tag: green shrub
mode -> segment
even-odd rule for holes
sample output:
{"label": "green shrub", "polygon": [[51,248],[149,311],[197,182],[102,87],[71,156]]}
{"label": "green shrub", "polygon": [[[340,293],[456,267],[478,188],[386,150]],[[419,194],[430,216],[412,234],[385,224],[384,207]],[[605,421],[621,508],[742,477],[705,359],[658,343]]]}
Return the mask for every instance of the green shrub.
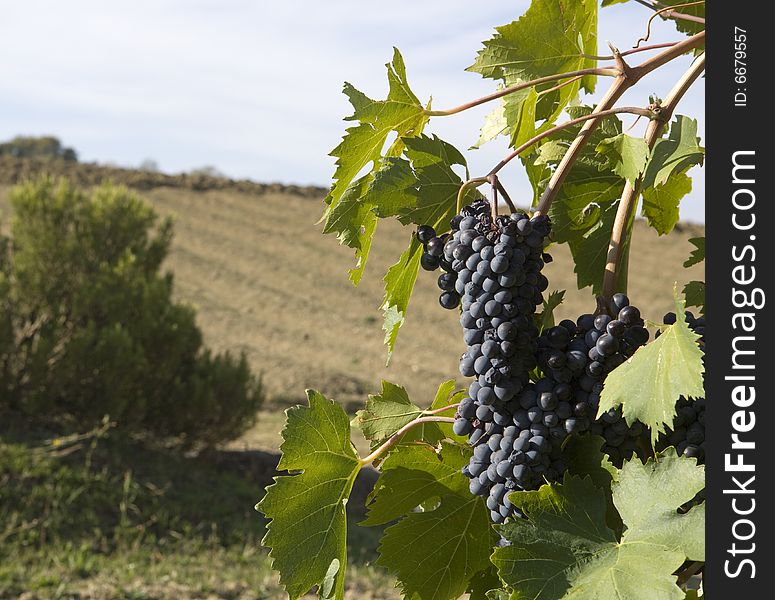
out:
{"label": "green shrub", "polygon": [[58,138],[51,136],[18,136],[7,142],[0,143],[0,156],[6,155],[21,158],[39,157],[40,158],[60,158],[66,161],[73,162],[77,162],[77,154],[74,149],[63,146]]}
{"label": "green shrub", "polygon": [[10,294],[10,263],[9,240],[0,235],[0,412],[3,406],[3,398],[7,398],[10,392],[11,385],[10,380],[10,359],[13,352],[14,340],[14,335],[12,319],[12,306]]}
{"label": "green shrub", "polygon": [[123,430],[143,432],[187,442],[209,445],[238,436],[251,423],[263,397],[260,383],[251,373],[244,357],[236,358],[227,353],[214,356],[204,347],[193,309],[172,301],[173,277],[159,273],[171,241],[172,227],[170,220],[160,221],[152,208],[124,188],[105,185],[87,195],[64,182],[44,179],[13,188],[12,252],[8,272],[11,324],[15,340],[8,361],[7,405],[26,414],[77,423],[78,428],[98,422],[107,413]]}

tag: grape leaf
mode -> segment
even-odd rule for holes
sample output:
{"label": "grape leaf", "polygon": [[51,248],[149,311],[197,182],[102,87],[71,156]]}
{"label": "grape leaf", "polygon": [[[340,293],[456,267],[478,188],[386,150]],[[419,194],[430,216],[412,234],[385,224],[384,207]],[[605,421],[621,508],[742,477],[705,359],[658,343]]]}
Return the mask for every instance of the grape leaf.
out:
{"label": "grape leaf", "polygon": [[535,317],[538,326],[539,332],[543,331],[554,326],[555,322],[553,312],[562,302],[565,295],[565,290],[560,291],[555,291],[550,293],[548,298],[543,303],[543,309],[541,313],[536,315]]}
{"label": "grape leaf", "polygon": [[298,406],[287,410],[287,422],[282,434],[281,457],[277,468],[299,474],[277,476],[256,508],[271,520],[261,544],[271,548],[270,555],[275,569],[280,572],[280,581],[291,599],[295,600],[305,594],[314,586],[319,586],[322,597],[344,599],[344,575],[346,563],[346,503],[361,465],[350,440],[350,429],[346,413],[335,403],[328,400],[316,391],[307,390],[309,407]]}
{"label": "grape leaf", "polygon": [[[476,72],[487,78],[501,80],[507,86],[549,75],[582,69],[596,66],[595,61],[584,56],[597,53],[597,0],[534,0],[522,17],[512,23],[496,28],[496,34],[484,43],[474,63],[468,70]],[[588,92],[594,91],[595,77],[588,76],[543,95],[539,104],[534,95],[516,93],[505,97],[505,111],[509,128],[517,131],[526,124],[522,104],[534,105],[525,109],[528,113],[535,111],[534,120],[553,122],[577,96],[582,87]],[[511,138],[530,137],[526,132],[513,134]],[[540,87],[545,91],[557,84],[551,83]]]}
{"label": "grape leaf", "polygon": [[466,488],[464,495],[450,494],[442,496],[438,508],[425,512],[413,512],[394,525],[387,528],[379,546],[380,557],[377,562],[395,575],[405,596],[411,598],[415,594],[420,600],[446,600],[457,598],[465,592],[472,577],[488,566],[490,553],[496,539],[489,518],[488,512],[481,498],[472,496]]}
{"label": "grape leaf", "polygon": [[596,435],[585,435],[581,436],[570,436],[564,445],[563,456],[566,462],[568,473],[582,478],[589,477],[595,486],[603,490],[607,500],[606,522],[609,527],[620,536],[623,526],[621,519],[613,504],[611,489],[612,482],[618,478],[619,472],[612,464],[607,455],[603,453],[602,448],[605,444],[605,439]]}
{"label": "grape leaf", "polygon": [[[456,214],[457,195],[463,181],[451,168],[456,165],[466,168],[465,158],[455,147],[435,136],[431,137],[422,135],[415,138],[406,138],[405,155],[409,158],[416,177],[416,205],[402,209],[399,214],[399,220],[404,224],[413,223],[419,225],[427,224],[433,226],[438,234],[450,231],[450,219]],[[470,190],[466,197],[466,202],[473,201],[479,194],[474,190]]]}
{"label": "grape leaf", "polygon": [[[468,149],[479,149],[485,144],[495,139],[500,135],[505,134],[508,130],[508,123],[506,118],[503,100],[499,100],[497,105],[491,112],[486,115],[484,122],[480,130],[480,134],[476,143]],[[501,85],[498,89],[502,89]]]}
{"label": "grape leaf", "polygon": [[589,477],[596,486],[602,489],[608,489],[618,476],[619,471],[612,465],[606,454],[602,453],[602,448],[605,443],[604,437],[593,435],[586,435],[582,436],[571,436],[565,445],[563,456],[566,461],[568,474],[584,477]]}
{"label": "grape leaf", "polygon": [[643,178],[643,189],[663,184],[675,173],[683,173],[693,166],[702,164],[704,159],[704,148],[699,145],[699,139],[697,135],[697,120],[681,115],[677,115],[671,124],[668,136],[659,139],[655,145]]}
{"label": "grape leaf", "polygon": [[[499,526],[498,531],[513,545],[496,549],[491,560],[497,566],[501,579],[514,590],[512,599],[557,600],[568,598],[604,598],[608,600],[632,600],[674,597],[654,595],[657,588],[673,587],[680,592],[669,574],[683,562],[677,553],[668,560],[660,556],[659,547],[619,545],[615,535],[605,524],[606,501],[602,490],[595,487],[589,479],[566,476],[563,484],[546,484],[536,491],[511,494],[510,499],[520,507],[528,518]],[[642,581],[652,582],[650,588],[645,596]],[[577,588],[588,593],[573,593]]]}
{"label": "grape leaf", "polygon": [[668,326],[656,340],[638,349],[633,356],[608,375],[600,399],[598,415],[621,404],[624,418],[630,425],[638,419],[650,428],[653,443],[666,424],[671,424],[675,415],[675,403],[679,397],[696,398],[704,397],[702,352],[697,343],[700,337],[689,328],[685,320],[684,301],[676,300],[677,322]]}
{"label": "grape leaf", "polygon": [[595,149],[598,154],[607,159],[607,168],[626,180],[634,184],[643,172],[648,162],[649,156],[649,147],[643,139],[621,133],[613,137],[608,138],[598,143]]}
{"label": "grape leaf", "polygon": [[[528,520],[519,520],[497,527],[499,531],[512,545],[496,549],[492,558],[502,580],[513,589],[512,599],[549,600],[599,598],[609,600],[682,600],[684,595],[672,573],[684,562],[686,555],[699,553],[697,543],[704,534],[704,509],[692,514],[696,508],[683,515],[677,513],[679,502],[698,482],[697,473],[692,473],[690,482],[677,481],[687,470],[669,459],[663,461],[650,460],[645,466],[638,460],[628,462],[613,486],[614,502],[627,528],[620,539],[605,523],[606,501],[603,490],[597,488],[590,479],[566,475],[563,484],[546,484],[536,491],[511,493],[511,498],[526,514]],[[659,490],[643,485],[646,480],[659,483]],[[633,513],[644,505],[649,507],[642,516]],[[687,460],[686,464],[701,474],[695,462]]]}
{"label": "grape leaf", "polygon": [[402,254],[398,262],[389,268],[384,278],[385,288],[385,296],[382,307],[384,315],[383,329],[385,333],[385,343],[388,348],[388,363],[394,349],[399,329],[404,323],[409,302],[419,270],[422,251],[422,246],[413,234],[409,247]]}
{"label": "grape leaf", "polygon": [[[502,600],[508,600],[509,593],[499,588],[503,585],[498,576],[494,565],[490,564],[488,568],[474,575],[470,581],[468,591],[469,595],[468,600],[498,600],[502,597]],[[503,596],[498,596],[499,593],[506,594]]]}
{"label": "grape leaf", "polygon": [[[612,171],[608,159],[595,151],[596,146],[605,140],[621,134],[621,121],[614,116],[603,119],[574,164],[550,209],[554,241],[561,243],[568,243],[573,259],[579,290],[591,285],[596,294],[601,291],[610,235],[619,199],[624,187],[623,179]],[[554,166],[561,160],[581,126],[576,126],[563,131],[552,141],[542,145],[537,154],[536,163]],[[573,118],[591,113],[592,108],[585,106],[568,107],[568,114]],[[617,290],[625,291],[627,275],[626,269],[621,269]],[[629,250],[633,218],[628,225],[625,240],[625,253]]]}
{"label": "grape leaf", "polygon": [[342,141],[330,154],[337,158],[333,186],[326,199],[328,206],[325,217],[336,206],[344,192],[358,173],[366,166],[379,160],[390,132],[397,132],[399,136],[387,152],[388,157],[400,155],[403,148],[402,137],[420,134],[428,120],[425,110],[408,85],[404,61],[398,49],[394,49],[393,61],[387,64],[389,91],[387,98],[382,101],[372,100],[348,83],[344,84],[344,92],[348,97],[354,109],[354,113],[345,119],[349,121],[359,121],[359,124],[348,129]]}
{"label": "grape leaf", "polygon": [[[437,410],[447,406],[459,403],[466,394],[466,390],[457,390],[455,380],[449,380],[440,384],[435,397],[431,405],[431,410]],[[459,436],[453,433],[452,424],[440,422],[437,425],[445,437],[459,443],[465,443],[467,440],[467,436]],[[453,417],[458,409],[456,407],[435,413],[439,416],[449,417]]]}
{"label": "grape leaf", "polygon": [[705,237],[696,237],[688,240],[695,248],[687,260],[683,264],[684,268],[688,268],[703,261],[705,258]]}
{"label": "grape leaf", "polygon": [[672,446],[655,459],[651,459],[644,465],[635,459],[624,464],[616,484],[612,486],[614,503],[628,529],[624,537],[630,543],[657,544],[680,553],[689,560],[705,561],[705,536],[704,529],[705,507],[704,503],[694,507],[685,514],[679,514],[676,509],[693,499],[698,492],[705,488],[705,474],[703,466],[698,466],[696,459],[679,457]]}
{"label": "grape leaf", "polygon": [[704,312],[705,300],[705,282],[699,281],[689,281],[682,290],[686,301],[686,306],[692,306],[700,308],[701,311]]}
{"label": "grape leaf", "polygon": [[[584,183],[564,183],[550,210],[555,241],[559,243],[568,243],[574,262],[574,271],[577,276],[577,285],[580,290],[591,285],[594,293],[600,293],[602,285],[611,231],[615,217],[619,199],[625,184],[619,177],[612,177],[601,174],[595,179],[590,178]],[[619,274],[618,290],[626,291],[627,269],[622,269]],[[625,240],[628,249],[632,224],[630,222]]]}
{"label": "grape leaf", "polygon": [[510,136],[510,145],[515,148],[521,145],[534,136],[537,132],[535,123],[537,118],[538,104],[539,98],[535,88],[529,88],[511,94],[504,99],[504,115],[506,120],[507,130]]}
{"label": "grape leaf", "polygon": [[[415,198],[414,202],[391,200],[391,207],[405,203],[396,211],[402,223],[427,224],[433,226],[438,234],[449,231],[451,218],[456,214],[457,194],[463,182],[452,169],[453,165],[465,167],[465,159],[456,148],[437,137],[419,136],[405,140],[405,155],[410,162],[414,178],[413,184],[407,188],[406,166],[398,162],[393,162],[393,168],[400,169],[402,173],[394,176],[384,173],[380,180],[383,185],[373,186],[375,190],[392,198]],[[388,362],[393,351],[399,330],[405,320],[406,312],[419,269],[422,247],[413,235],[410,246],[402,255],[397,263],[390,267],[384,278],[385,286],[385,298],[383,303],[385,343],[388,347]],[[468,189],[464,197],[465,202],[471,202],[482,195],[474,189]],[[402,187],[389,190],[391,181]],[[374,203],[380,204],[375,198]]]}
{"label": "grape leaf", "polygon": [[368,513],[361,525],[370,526],[384,524],[405,515],[431,498],[452,494],[458,494],[464,497],[469,494],[468,481],[460,470],[469,461],[471,452],[468,448],[444,441],[439,452],[427,444],[420,444],[405,446],[390,454],[380,466],[381,473],[373,491],[369,496]]}
{"label": "grape leaf", "polygon": [[[456,598],[466,590],[472,578],[489,566],[488,557],[495,538],[483,500],[470,494],[467,480],[460,470],[469,460],[471,451],[469,447],[444,441],[438,450],[425,444],[403,446],[384,461],[381,474],[371,495],[366,525],[380,524],[404,516],[399,522],[386,530],[379,549],[380,557],[378,562],[395,574],[407,597],[417,597],[423,600]],[[417,506],[427,507],[423,512],[413,512]],[[437,499],[428,510],[428,500]]]}
{"label": "grape leaf", "polygon": [[356,285],[360,282],[370,250],[371,244],[377,223],[377,216],[373,211],[373,205],[364,202],[364,196],[373,179],[372,175],[368,174],[353,182],[344,192],[339,202],[330,210],[322,233],[336,232],[340,243],[354,249],[356,256],[356,266],[349,271],[351,282]]}
{"label": "grape leaf", "polygon": [[[383,379],[381,393],[369,396],[364,409],[357,411],[354,424],[361,429],[364,435],[369,441],[372,450],[384,442],[400,429],[423,414],[424,410],[410,402],[406,389]],[[405,434],[403,441],[421,439],[433,444],[445,437],[437,423],[426,423],[414,428]]]}
{"label": "grape leaf", "polygon": [[409,161],[402,157],[384,157],[381,162],[381,166],[378,170],[374,171],[365,195],[372,207],[373,212],[380,218],[384,218],[397,216],[405,209],[416,205],[417,198],[416,191],[416,178]]}
{"label": "grape leaf", "polygon": [[[340,243],[356,250],[356,267],[350,271],[350,279],[356,285],[360,282],[377,225],[373,194],[367,193],[373,180],[372,173],[382,167],[381,158],[389,135],[394,131],[398,134],[396,139],[385,152],[387,157],[399,156],[403,152],[405,139],[421,133],[428,119],[424,108],[408,86],[403,58],[398,50],[394,49],[393,61],[387,65],[389,92],[386,100],[376,101],[369,98],[348,83],[343,88],[353,107],[354,113],[345,120],[359,121],[358,125],[348,128],[343,140],[330,154],[337,158],[333,185],[325,200],[327,205],[322,218],[325,222],[323,232],[336,234]],[[371,171],[355,181],[356,176],[367,166]]]}
{"label": "grape leaf", "polygon": [[664,183],[643,189],[643,198],[642,213],[647,219],[649,224],[661,235],[671,232],[679,220],[679,205],[682,198],[692,191],[692,180],[684,173],[675,173],[667,179]]}

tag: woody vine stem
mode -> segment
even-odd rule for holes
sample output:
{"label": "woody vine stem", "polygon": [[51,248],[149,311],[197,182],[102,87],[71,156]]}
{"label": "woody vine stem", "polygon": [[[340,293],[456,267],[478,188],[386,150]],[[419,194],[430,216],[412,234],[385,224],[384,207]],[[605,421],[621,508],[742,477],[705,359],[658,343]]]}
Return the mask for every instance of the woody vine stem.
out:
{"label": "woody vine stem", "polygon": [[[585,69],[552,75],[511,86],[497,92],[447,110],[427,110],[427,116],[449,116],[527,88],[555,81],[566,80],[560,86],[587,75],[610,76],[614,81],[590,114],[566,121],[534,136],[516,148],[484,176],[472,178],[462,184],[457,195],[457,209],[461,208],[467,190],[488,183],[493,186],[495,195],[500,192],[513,212],[514,207],[495,175],[512,160],[530,149],[538,142],[562,130],[581,124],[581,128],[553,173],[536,206],[534,214],[547,214],[565,180],[592,134],[606,116],[627,113],[650,118],[644,138],[649,150],[653,148],[673,114],[677,105],[689,88],[704,71],[705,63],[704,53],[700,55],[675,85],[661,105],[645,107],[615,107],[616,102],[645,76],[682,55],[703,47],[706,33],[702,31],[680,42],[654,45],[622,52],[611,46],[614,66]],[[617,290],[616,286],[627,260],[626,235],[638,199],[641,181],[627,182],[618,206],[608,250],[602,295],[609,299]],[[623,56],[639,51],[662,49],[667,49],[635,66],[629,66]],[[648,3],[660,16],[676,19],[685,19],[697,22],[698,18],[667,10],[658,3]],[[592,57],[596,59],[604,59],[608,57]]]}

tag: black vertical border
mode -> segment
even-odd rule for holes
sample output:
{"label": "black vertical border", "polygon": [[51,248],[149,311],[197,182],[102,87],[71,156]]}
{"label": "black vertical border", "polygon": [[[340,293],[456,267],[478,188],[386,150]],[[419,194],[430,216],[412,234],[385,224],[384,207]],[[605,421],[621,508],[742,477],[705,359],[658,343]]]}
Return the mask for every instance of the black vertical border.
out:
{"label": "black vertical border", "polygon": [[[731,399],[732,389],[741,382],[729,381],[726,376],[742,372],[731,370],[733,337],[744,332],[733,332],[732,317],[735,310],[732,303],[733,280],[732,269],[737,264],[732,257],[733,247],[739,252],[746,244],[755,245],[756,261],[745,263],[756,268],[756,282],[746,288],[761,287],[766,296],[771,290],[775,264],[775,235],[771,232],[773,195],[768,180],[775,168],[772,158],[772,105],[764,85],[775,73],[768,64],[772,59],[775,34],[769,24],[770,2],[709,0],[707,4],[706,134],[706,227],[707,247],[706,270],[707,294],[706,314],[710,324],[706,336],[706,470],[707,480],[706,563],[703,576],[705,596],[711,600],[718,600],[772,597],[775,574],[770,557],[774,511],[772,487],[768,482],[775,457],[775,429],[771,428],[775,403],[770,393],[773,334],[768,304],[756,311],[755,356],[755,378],[756,400],[748,410],[755,412],[755,428],[740,438],[755,441],[756,449],[741,452],[731,450],[732,420],[736,408]],[[733,226],[733,193],[741,185],[733,185],[733,154],[737,151],[755,151],[755,184],[747,185],[756,195],[755,207],[744,218],[755,212],[757,224],[749,231],[740,231]],[[746,82],[735,81],[735,26],[746,31]],[[738,452],[757,469],[752,473],[732,473],[725,470],[725,455],[732,454],[733,463]],[[735,540],[733,532],[737,519],[750,519],[757,527],[754,536],[748,541]],[[733,476],[744,482],[754,474],[753,495],[727,493],[737,488]],[[739,509],[748,509],[751,497],[755,499],[756,509],[748,516],[735,515],[732,503],[737,497]],[[743,567],[737,577],[731,577],[745,557],[754,561],[756,572],[752,579],[750,565]],[[741,90],[746,94],[746,106],[735,106],[735,94]],[[732,554],[733,544],[744,551],[756,546],[751,554]],[[748,536],[749,526],[743,522],[736,531]]]}

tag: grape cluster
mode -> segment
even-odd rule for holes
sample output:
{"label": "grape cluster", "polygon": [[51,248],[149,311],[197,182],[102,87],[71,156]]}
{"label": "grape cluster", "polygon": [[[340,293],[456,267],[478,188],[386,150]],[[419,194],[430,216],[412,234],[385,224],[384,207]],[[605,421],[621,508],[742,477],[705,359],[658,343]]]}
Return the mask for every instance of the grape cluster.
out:
{"label": "grape cluster", "polygon": [[[480,200],[465,208],[451,220],[451,233],[440,236],[429,226],[420,226],[416,235],[424,247],[421,263],[426,270],[444,269],[438,279],[441,306],[448,309],[461,308],[460,320],[467,349],[460,359],[460,374],[474,378],[458,407],[453,431],[467,437],[474,454],[462,471],[470,480],[470,493],[485,497],[493,521],[498,523],[522,513],[507,499],[510,491],[537,489],[545,481],[560,481],[566,469],[562,445],[570,434],[593,432],[607,440],[604,450],[617,466],[639,449],[641,438],[648,439],[648,430],[639,422],[627,426],[620,409],[610,410],[595,421],[605,377],[650,339],[639,311],[624,294],[616,294],[608,306],[599,305],[598,315],[584,314],[576,322],[565,320],[539,334],[535,321],[536,307],[541,304],[549,282],[540,270],[552,258],[542,250],[551,227],[548,217],[517,212],[507,216],[493,217],[488,201]],[[532,382],[530,375],[538,366],[540,375]]]}
{"label": "grape cluster", "polygon": [[[450,310],[456,308],[460,302],[460,295],[455,290],[455,285],[457,278],[457,273],[453,271],[452,260],[445,257],[445,245],[450,237],[449,233],[437,237],[435,229],[428,225],[421,225],[416,232],[416,236],[423,246],[423,251],[420,262],[423,269],[430,271],[434,271],[441,267],[444,272],[438,277],[438,285],[442,292],[438,300],[441,306]],[[454,228],[455,219],[451,224]]]}
{"label": "grape cluster", "polygon": [[542,333],[539,339],[538,363],[543,372],[557,382],[570,384],[573,390],[573,417],[566,422],[566,429],[571,433],[588,431],[605,439],[603,450],[614,464],[620,466],[623,461],[631,457],[648,437],[647,428],[638,421],[628,426],[619,407],[604,412],[599,419],[595,420],[604,383],[608,374],[634,354],[637,349],[648,341],[649,335],[637,307],[631,305],[625,294],[615,294],[608,307],[603,307],[599,315],[585,314],[579,317],[576,323],[566,320]]}
{"label": "grape cluster", "polygon": [[[467,349],[459,361],[462,375],[475,378],[459,406],[454,427],[455,434],[468,436],[475,453],[463,472],[470,478],[470,492],[484,496],[494,522],[502,522],[516,511],[506,496],[511,490],[536,488],[543,476],[556,478],[565,468],[561,461],[560,441],[565,434],[563,419],[568,416],[570,388],[554,393],[555,384],[548,380],[530,383],[529,373],[535,366],[538,332],[534,322],[536,307],[541,304],[549,282],[540,270],[551,258],[542,251],[550,229],[549,218],[517,212],[507,216],[493,217],[488,201],[480,200],[464,208],[451,222],[452,233],[444,242],[439,264],[452,267],[439,277],[440,303],[446,308],[462,307],[460,320]],[[425,254],[436,252],[437,242],[418,231],[418,237],[425,246]]]}
{"label": "grape cluster", "polygon": [[[678,454],[683,456],[697,458],[699,464],[704,463],[705,453],[705,398],[691,399],[681,397],[676,403],[676,415],[671,426],[657,438],[655,449],[660,452],[671,446],[675,447]],[[688,310],[686,316],[687,325],[700,336],[699,345],[704,351],[705,317],[696,317]],[[669,325],[674,324],[677,318],[675,313],[667,313],[663,319],[664,324]]]}

